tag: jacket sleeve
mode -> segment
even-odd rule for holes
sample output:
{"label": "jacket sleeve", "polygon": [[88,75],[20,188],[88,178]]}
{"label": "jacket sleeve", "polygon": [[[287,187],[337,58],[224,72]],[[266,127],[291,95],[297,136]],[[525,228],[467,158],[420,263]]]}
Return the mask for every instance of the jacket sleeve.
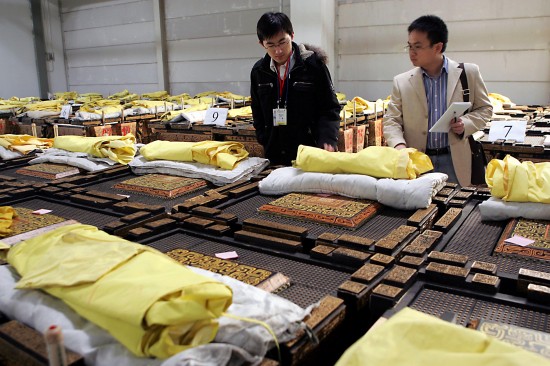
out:
{"label": "jacket sleeve", "polygon": [[265,122],[258,94],[258,82],[256,77],[256,73],[254,69],[252,69],[250,79],[251,77],[251,85],[250,89],[251,99],[251,106],[253,118],[253,127],[254,125],[257,140],[261,145],[265,146]]}
{"label": "jacket sleeve", "polygon": [[399,144],[406,144],[403,132],[403,114],[401,93],[397,79],[394,77],[391,96],[387,108],[386,112],[383,118],[383,134],[388,146],[393,147]]}
{"label": "jacket sleeve", "polygon": [[465,67],[471,97],[472,107],[468,113],[461,117],[465,127],[464,139],[477,131],[484,128],[486,124],[491,118],[493,109],[490,100],[488,96],[488,92],[477,65],[468,63]]}
{"label": "jacket sleeve", "polygon": [[316,140],[318,147],[322,148],[325,143],[337,148],[338,132],[340,125],[340,112],[341,108],[336,96],[329,71],[325,64],[321,64],[317,77],[320,86],[317,88],[319,117],[317,122],[312,127],[312,133]]}

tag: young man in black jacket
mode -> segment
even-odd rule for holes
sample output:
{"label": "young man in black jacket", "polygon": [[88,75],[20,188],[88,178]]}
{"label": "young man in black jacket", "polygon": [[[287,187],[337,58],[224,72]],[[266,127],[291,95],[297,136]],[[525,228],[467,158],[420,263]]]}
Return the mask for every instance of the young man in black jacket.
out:
{"label": "young man in black jacket", "polygon": [[341,108],[336,97],[329,72],[326,66],[327,58],[322,51],[307,45],[299,45],[293,42],[294,34],[291,22],[285,14],[268,12],[259,19],[257,26],[257,33],[260,45],[267,50],[267,54],[254,65],[251,72],[251,87],[252,109],[257,139],[264,148],[265,156],[273,164],[289,165],[296,157],[297,149],[300,144],[319,147],[329,151],[336,151]]}

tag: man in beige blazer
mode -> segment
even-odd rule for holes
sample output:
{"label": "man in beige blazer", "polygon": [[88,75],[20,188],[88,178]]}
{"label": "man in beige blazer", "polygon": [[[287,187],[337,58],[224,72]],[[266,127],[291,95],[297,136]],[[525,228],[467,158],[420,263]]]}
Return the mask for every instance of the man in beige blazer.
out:
{"label": "man in beige blazer", "polygon": [[458,63],[444,56],[448,35],[445,23],[436,16],[429,15],[416,19],[408,28],[409,35],[408,40],[409,57],[415,68],[394,77],[391,98],[383,122],[383,133],[388,146],[399,149],[411,147],[428,154],[434,164],[434,170],[449,174],[449,181],[457,182],[463,186],[471,185],[471,155],[468,137],[483,127],[492,115],[492,107],[477,64],[464,64],[468,82],[469,96],[472,107],[462,116],[453,120],[449,133],[432,133],[428,131],[452,102],[463,102],[463,90],[459,79],[462,71]]}

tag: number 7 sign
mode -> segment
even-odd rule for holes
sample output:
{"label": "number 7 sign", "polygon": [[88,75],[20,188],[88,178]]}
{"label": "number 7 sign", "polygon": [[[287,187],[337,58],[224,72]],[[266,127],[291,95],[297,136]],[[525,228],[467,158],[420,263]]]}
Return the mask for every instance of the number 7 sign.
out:
{"label": "number 7 sign", "polygon": [[489,133],[489,141],[495,141],[499,139],[514,140],[518,142],[522,142],[525,140],[526,130],[527,121],[523,120],[509,120],[507,121],[492,121]]}

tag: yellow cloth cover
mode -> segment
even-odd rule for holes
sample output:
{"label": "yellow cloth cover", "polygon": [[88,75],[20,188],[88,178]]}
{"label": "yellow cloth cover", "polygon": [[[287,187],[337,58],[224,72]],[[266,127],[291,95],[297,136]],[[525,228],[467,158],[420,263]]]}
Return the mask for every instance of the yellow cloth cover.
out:
{"label": "yellow cloth cover", "polygon": [[550,162],[534,163],[530,161],[521,162],[508,154],[503,160],[495,159],[491,160],[487,166],[485,178],[492,195],[505,201],[524,202],[550,203]]}
{"label": "yellow cloth cover", "polygon": [[77,98],[78,94],[79,93],[72,91],[68,91],[70,92],[58,92],[54,93],[55,99],[62,100],[73,100]]}
{"label": "yellow cloth cover", "polygon": [[48,101],[44,101],[26,104],[24,107],[25,112],[26,111],[44,111],[57,112],[61,112],[62,107],[65,103],[65,100],[50,100]]}
{"label": "yellow cloth cover", "polygon": [[116,93],[115,93],[109,96],[108,95],[108,99],[121,99],[127,97],[131,93],[126,89],[120,92]]}
{"label": "yellow cloth cover", "polygon": [[157,109],[161,107],[162,107],[164,112],[164,108],[166,105],[166,109],[170,110],[174,110],[174,109],[176,105],[170,102],[161,101],[155,100],[134,100],[129,103],[135,107],[142,107],[147,108],[153,111],[154,111],[156,107]]}
{"label": "yellow cloth cover", "polygon": [[166,358],[184,350],[213,340],[218,328],[217,319],[232,303],[232,291],[228,286],[212,279],[197,274],[150,247],[136,244],[106,233],[90,225],[75,224],[62,227],[15,245],[8,253],[8,261],[22,277],[15,287],[20,288],[39,288],[62,300],[82,316],[108,331],[137,356]]}
{"label": "yellow cloth cover", "polygon": [[82,152],[90,154],[97,157],[106,157],[121,164],[126,165],[131,162],[136,153],[135,138],[131,133],[124,136],[104,136],[98,137],[68,136],[61,136],[55,137],[53,147],[74,152]]}
{"label": "yellow cloth cover", "polygon": [[232,99],[240,101],[250,101],[250,96],[238,95],[228,91],[223,91],[225,92],[220,92],[216,93],[217,96],[222,97],[228,99]]}
{"label": "yellow cloth cover", "polygon": [[538,355],[491,337],[481,332],[463,327],[414,310],[409,308],[405,308],[393,316],[386,322],[376,326],[368,332],[348,349],[337,362],[335,366],[392,366],[396,365],[419,366],[486,366],[490,365],[507,366],[518,366],[529,365],[546,366],[550,365],[550,361]]}
{"label": "yellow cloth cover", "polygon": [[358,174],[367,175],[378,178],[413,179],[424,173],[433,169],[433,166],[429,157],[423,153],[411,148],[399,150],[390,147],[374,146],[370,146],[357,153],[331,152],[321,149],[308,146],[300,145],[298,149],[297,157],[293,165],[297,168],[310,172],[317,172],[337,174],[341,173],[350,174]]}
{"label": "yellow cloth cover", "polygon": [[164,141],[156,140],[144,146],[140,149],[140,154],[144,156],[147,160],[166,160],[186,162],[191,162],[193,161],[205,164],[217,166],[223,169],[230,170],[234,169],[238,162],[246,158],[249,154],[241,143],[225,141],[180,142]]}
{"label": "yellow cloth cover", "polygon": [[17,217],[17,215],[15,211],[12,207],[8,206],[0,206],[0,237],[4,237],[10,234],[11,233],[11,229],[10,228],[12,224],[13,220],[13,218]]}
{"label": "yellow cloth cover", "polygon": [[38,101],[42,100],[38,97],[20,97],[12,96],[12,97],[8,99],[11,101],[17,101],[26,103],[34,101]]}
{"label": "yellow cloth cover", "polygon": [[7,134],[3,135],[0,135],[0,146],[1,146],[12,151],[16,151],[21,153],[26,154],[38,148],[42,149],[46,149],[52,147],[53,143],[53,139],[43,138],[39,138],[28,135],[22,135]]}
{"label": "yellow cloth cover", "polygon": [[183,93],[181,94],[168,96],[166,100],[177,104],[181,103],[182,98],[184,100],[189,99],[191,98],[189,94],[187,93]]}
{"label": "yellow cloth cover", "polygon": [[192,105],[205,104],[209,106],[211,106],[213,102],[214,99],[210,97],[201,97],[199,98],[195,97],[197,98],[188,99],[184,101],[185,105]]}
{"label": "yellow cloth cover", "polygon": [[508,104],[512,104],[512,102],[509,97],[507,97],[498,93],[489,93],[488,96],[500,101],[500,102]]}
{"label": "yellow cloth cover", "polygon": [[213,96],[218,94],[221,92],[215,91],[204,91],[206,92],[202,92],[195,95],[194,98],[200,98],[204,97]]}
{"label": "yellow cloth cover", "polygon": [[165,100],[169,95],[167,91],[155,91],[157,92],[145,93],[141,95],[141,99],[160,100]]}
{"label": "yellow cloth cover", "polygon": [[228,116],[229,118],[242,117],[247,117],[252,116],[252,111],[251,106],[245,106],[245,107],[230,109],[228,112]]}

